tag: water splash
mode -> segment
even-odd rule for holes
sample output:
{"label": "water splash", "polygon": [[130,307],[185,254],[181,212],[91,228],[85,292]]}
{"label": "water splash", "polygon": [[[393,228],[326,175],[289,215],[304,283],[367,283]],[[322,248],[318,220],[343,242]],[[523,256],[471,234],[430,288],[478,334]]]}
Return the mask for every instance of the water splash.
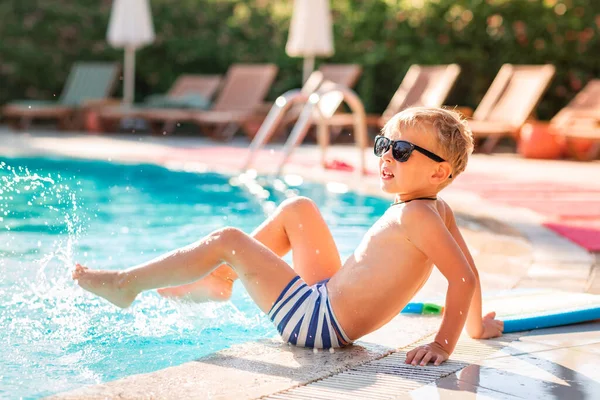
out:
{"label": "water splash", "polygon": [[[3,162],[0,165],[0,212],[3,216],[4,231],[0,231],[0,236],[6,247],[4,251],[12,253],[12,259],[18,258],[20,268],[26,264],[33,265],[36,272],[34,281],[29,277],[24,276],[21,282],[25,283],[34,294],[41,299],[47,299],[52,295],[51,290],[57,287],[63,287],[67,280],[48,279],[47,268],[54,260],[58,268],[73,265],[73,247],[85,229],[80,211],[83,207],[76,194],[78,183],[62,177],[59,173],[56,177],[39,175],[22,166],[13,167]],[[37,235],[39,231],[52,231],[55,235],[52,243],[42,242],[44,235]],[[6,267],[7,257],[1,257],[0,267]],[[16,238],[26,236],[30,240],[17,242]],[[67,273],[58,275],[65,277]]]}
{"label": "water splash", "polygon": [[[104,268],[107,261],[118,260],[123,264],[114,267],[125,268],[142,258],[144,251],[177,247],[182,244],[177,235],[185,236],[185,242],[198,233],[198,221],[184,215],[188,220],[184,221],[165,207],[168,203],[144,198],[144,187],[133,187],[129,181],[123,186],[114,176],[106,186],[99,175],[88,181],[70,173],[51,168],[49,173],[0,162],[0,175],[0,279],[0,340],[8,345],[0,363],[0,394],[43,396],[88,384],[102,382],[134,373],[148,372],[193,359],[224,347],[228,344],[248,340],[248,331],[254,335],[272,337],[274,331],[267,318],[247,309],[241,311],[232,303],[195,305],[174,303],[151,293],[143,294],[130,309],[123,311],[81,289],[71,280],[70,271],[76,260],[90,256],[90,263]],[[198,192],[221,193],[227,181],[220,180],[217,184],[205,183],[197,184]],[[239,289],[235,301],[252,309],[253,305],[246,292]],[[164,225],[178,226],[169,233],[164,232]],[[248,207],[235,203],[230,206],[244,211]],[[150,223],[137,224],[145,213]],[[212,215],[212,205],[199,216]],[[154,240],[150,248],[144,240],[147,237]],[[157,246],[157,238],[164,240]],[[155,206],[160,212],[151,212]],[[195,209],[199,204],[189,204]]]}

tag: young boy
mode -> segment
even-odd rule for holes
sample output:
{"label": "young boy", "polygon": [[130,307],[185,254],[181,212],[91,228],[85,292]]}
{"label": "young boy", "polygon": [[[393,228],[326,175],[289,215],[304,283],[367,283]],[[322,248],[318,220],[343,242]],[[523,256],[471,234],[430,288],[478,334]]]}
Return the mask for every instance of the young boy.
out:
{"label": "young boy", "polygon": [[[342,347],[377,329],[395,317],[426,282],[435,264],[448,281],[445,309],[440,329],[433,343],[415,348],[407,354],[406,363],[425,365],[431,362],[437,365],[448,359],[466,322],[467,332],[474,338],[490,338],[502,335],[503,323],[494,319],[494,312],[482,317],[480,284],[476,267],[457,226],[451,208],[436,195],[464,170],[473,147],[472,136],[466,124],[455,112],[434,108],[410,108],[396,115],[387,123],[375,141],[374,150],[379,159],[380,184],[383,191],[395,194],[395,202],[369,230],[359,246],[343,265],[333,239],[322,217],[312,201],[301,197],[285,201],[274,214],[250,236],[235,228],[225,228],[212,233],[196,242],[138,266],[122,271],[95,271],[77,264],[73,277],[84,289],[103,297],[119,307],[127,308],[141,291],[176,286],[160,291],[167,296],[189,295],[224,299],[229,297],[233,280],[238,277],[259,308],[271,318],[284,340],[296,345],[312,348]],[[291,250],[293,254],[293,270],[281,257]]]}

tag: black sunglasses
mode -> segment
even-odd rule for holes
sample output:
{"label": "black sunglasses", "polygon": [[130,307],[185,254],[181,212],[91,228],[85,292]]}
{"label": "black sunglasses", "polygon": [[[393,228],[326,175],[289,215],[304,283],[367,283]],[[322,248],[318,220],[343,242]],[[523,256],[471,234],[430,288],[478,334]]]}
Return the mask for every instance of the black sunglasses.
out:
{"label": "black sunglasses", "polygon": [[[419,146],[407,141],[401,140],[394,141],[384,136],[377,135],[375,139],[374,146],[374,154],[379,157],[382,157],[389,149],[391,145],[392,149],[392,155],[395,160],[399,162],[406,162],[414,150],[416,150],[436,162],[443,162],[447,161],[435,154]],[[448,177],[452,179],[452,174]]]}

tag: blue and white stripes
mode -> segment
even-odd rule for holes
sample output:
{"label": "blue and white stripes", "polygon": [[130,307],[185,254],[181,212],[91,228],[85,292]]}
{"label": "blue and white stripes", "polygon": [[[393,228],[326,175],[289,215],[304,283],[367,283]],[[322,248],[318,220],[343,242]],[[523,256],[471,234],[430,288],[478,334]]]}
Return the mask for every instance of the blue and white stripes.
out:
{"label": "blue and white stripes", "polygon": [[283,340],[299,347],[316,348],[331,348],[342,347],[349,344],[350,340],[340,327],[331,308],[326,287],[327,280],[320,282],[313,286],[309,286],[297,275],[284,289],[268,314],[270,318],[274,323]]}

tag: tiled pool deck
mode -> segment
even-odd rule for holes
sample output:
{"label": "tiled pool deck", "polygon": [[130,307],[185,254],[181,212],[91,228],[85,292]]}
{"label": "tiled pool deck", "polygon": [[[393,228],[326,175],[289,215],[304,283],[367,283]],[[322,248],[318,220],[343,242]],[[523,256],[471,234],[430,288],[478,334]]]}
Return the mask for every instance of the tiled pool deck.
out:
{"label": "tiled pool deck", "polygon": [[[492,341],[475,341],[463,337],[459,348],[444,367],[401,367],[405,351],[435,332],[439,318],[400,315],[386,326],[358,341],[354,346],[334,353],[309,351],[286,346],[275,340],[242,344],[196,361],[149,374],[135,376],[54,396],[58,398],[179,398],[244,399],[262,397],[286,399],[441,398],[524,398],[593,399],[600,391],[600,322],[507,335]],[[530,210],[492,202],[479,196],[472,179],[465,179],[462,183],[446,188],[442,195],[455,209],[463,232],[474,254],[481,275],[483,291],[525,287],[553,288],[579,292],[600,293],[600,271],[594,255],[544,227],[542,216]],[[93,136],[41,131],[29,134],[15,133],[0,127],[0,155],[58,155],[132,163],[151,162],[188,170],[238,173],[248,143],[241,140],[225,145],[198,138],[167,138],[140,136]],[[562,183],[600,186],[600,163],[524,160],[513,155],[474,155],[464,176],[541,182],[549,185]],[[286,168],[286,173],[298,174],[309,180],[342,183],[352,190],[370,194],[380,194],[376,174],[360,179],[352,173],[318,168],[319,153],[315,146],[306,145],[299,148]],[[272,173],[280,145],[275,145],[260,154],[254,167],[261,173]],[[355,164],[357,150],[349,146],[330,147],[329,157]],[[435,273],[420,294],[432,296],[444,291],[444,278]],[[377,158],[367,155],[370,171],[376,171]]]}

